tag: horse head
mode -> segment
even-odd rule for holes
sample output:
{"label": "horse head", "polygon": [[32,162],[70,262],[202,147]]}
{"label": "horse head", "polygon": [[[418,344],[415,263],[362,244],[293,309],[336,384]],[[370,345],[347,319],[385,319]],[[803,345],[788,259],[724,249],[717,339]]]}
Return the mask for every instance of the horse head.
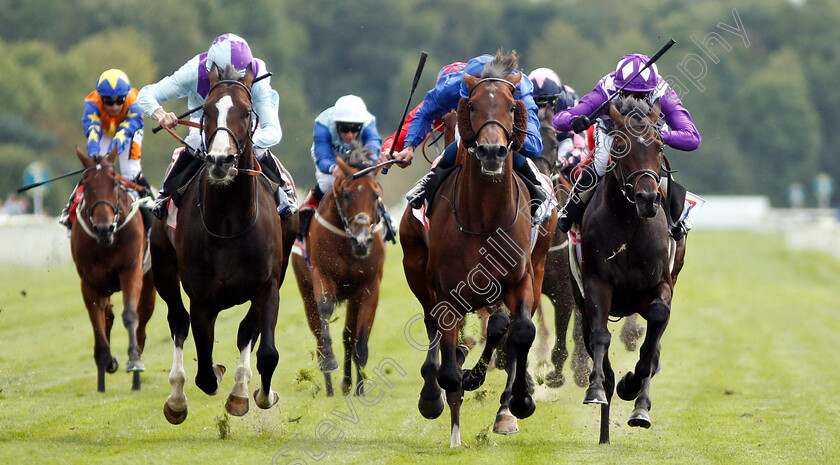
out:
{"label": "horse head", "polygon": [[81,211],[82,218],[77,218],[77,221],[86,221],[92,234],[99,244],[108,246],[114,242],[114,233],[121,218],[125,212],[120,203],[120,189],[114,164],[118,153],[116,146],[104,157],[90,157],[77,147],[76,154],[85,169],[81,181],[84,194],[83,207]]}
{"label": "horse head", "polygon": [[514,73],[519,59],[514,55],[504,55],[500,52],[486,65],[480,78],[464,73],[464,80],[470,91],[470,97],[461,99],[458,108],[458,126],[464,145],[470,153],[475,155],[480,163],[482,175],[497,177],[503,174],[506,161],[510,153],[519,150],[524,142],[525,130],[527,123],[527,111],[523,102],[515,100],[514,92],[518,83],[522,77],[521,73]]}
{"label": "horse head", "polygon": [[348,155],[346,161],[336,156],[336,162],[339,168],[332,190],[337,211],[342,223],[345,234],[350,238],[352,253],[357,258],[366,258],[371,252],[374,231],[381,221],[379,206],[381,202],[382,188],[372,173],[360,176],[353,176],[361,169],[370,165],[369,151],[357,143]]}
{"label": "horse head", "polygon": [[231,182],[237,173],[237,168],[251,168],[254,163],[252,153],[253,109],[250,91],[254,76],[252,66],[248,66],[245,76],[241,79],[235,68],[229,64],[223,71],[215,65],[209,73],[210,89],[203,107],[203,149],[211,183],[225,185]]}
{"label": "horse head", "polygon": [[658,101],[652,105],[643,100],[627,97],[619,100],[610,106],[610,116],[616,126],[611,151],[612,158],[615,164],[613,171],[618,181],[624,197],[636,206],[637,214],[643,219],[653,218],[662,202],[662,196],[659,188],[661,167],[663,160],[663,144],[657,123],[661,115],[661,107]]}

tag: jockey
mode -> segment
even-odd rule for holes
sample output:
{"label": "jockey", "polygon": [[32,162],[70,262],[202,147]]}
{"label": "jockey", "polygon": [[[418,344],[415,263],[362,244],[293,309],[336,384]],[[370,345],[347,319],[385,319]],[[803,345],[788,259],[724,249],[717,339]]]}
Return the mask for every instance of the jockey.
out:
{"label": "jockey", "polygon": [[[447,73],[440,76],[434,88],[428,91],[409,128],[402,151],[393,154],[391,158],[402,160],[406,167],[413,159],[414,148],[422,142],[430,130],[434,120],[457,108],[460,99],[469,97],[470,91],[463,79],[464,72],[478,77],[487,63],[495,58],[491,55],[486,54],[471,59],[465,66],[454,67]],[[523,75],[518,84],[514,94],[515,99],[524,101],[528,112],[528,134],[521,150],[513,154],[514,169],[525,180],[532,198],[541,204],[552,196],[540,184],[538,173],[532,163],[527,163],[526,158],[538,157],[542,150],[542,142],[539,133],[538,109],[532,97],[533,86],[528,78]],[[449,145],[444,152],[433,164],[430,172],[420,179],[414,187],[407,193],[406,198],[413,208],[420,208],[427,199],[428,188],[434,189],[446,176],[454,165],[457,153],[458,140]],[[382,153],[380,161],[389,159],[388,153]]]}
{"label": "jockey", "polygon": [[[345,95],[337,99],[333,106],[322,111],[314,120],[313,141],[310,152],[315,166],[316,185],[307,196],[300,210],[299,238],[305,237],[308,231],[309,224],[321,199],[332,187],[339,169],[336,160],[337,156],[344,157],[351,149],[352,143],[358,139],[370,151],[370,160],[373,164],[377,161],[382,141],[377,129],[375,116],[368,112],[365,103],[360,97],[353,95]],[[395,229],[390,216],[381,201],[378,208],[385,219],[385,240],[395,241]]]}
{"label": "jockey", "polygon": [[[151,195],[151,187],[141,172],[141,149],[143,134],[143,121],[140,109],[136,103],[138,91],[132,87],[126,74],[120,69],[109,69],[100,75],[95,89],[85,98],[82,125],[87,141],[87,152],[90,157],[107,155],[115,146],[118,152],[120,173],[125,178],[133,181],[141,187],[140,191],[146,195]],[[70,208],[78,188],[77,184],[67,204],[63,209],[58,221],[69,229],[72,225],[70,221]]]}
{"label": "jockey", "polygon": [[[659,123],[663,143],[679,150],[692,151],[698,148],[701,142],[701,137],[689,113],[683,106],[676,93],[658,73],[655,64],[629,81],[648,61],[650,57],[640,54],[629,54],[622,57],[615,70],[602,78],[591,92],[582,97],[579,103],[573,107],[559,112],[554,116],[552,123],[557,130],[583,133],[592,124],[588,115],[626,84],[623,94],[645,99],[652,104],[659,99],[662,113]],[[580,224],[586,205],[591,197],[598,182],[606,172],[613,138],[609,131],[615,127],[609,116],[609,111],[606,107],[602,114],[598,115],[594,135],[596,141],[594,155],[582,171],[561,213],[557,228],[567,233],[574,224]],[[672,238],[680,240],[691,227],[683,221],[670,221]],[[670,215],[681,219],[684,215],[677,216],[677,212],[685,212],[684,198],[671,199]],[[681,187],[675,190],[682,191],[684,197],[684,191]],[[662,177],[663,181],[667,182],[667,177]]]}
{"label": "jockey", "polygon": [[[295,198],[291,183],[285,182],[278,160],[268,150],[280,142],[282,134],[278,116],[279,95],[270,85],[270,77],[261,78],[269,73],[263,60],[253,57],[249,46],[244,39],[231,33],[218,36],[211,44],[207,52],[196,55],[172,74],[155,83],[144,86],[138,94],[138,104],[146,116],[154,119],[167,128],[174,128],[177,124],[177,115],[162,108],[161,103],[171,99],[187,97],[188,108],[192,109],[203,105],[210,89],[209,73],[214,65],[223,70],[230,64],[239,71],[241,77],[245,76],[246,69],[250,66],[257,81],[252,85],[251,94],[253,108],[260,124],[253,133],[252,140],[256,157],[260,164],[276,178],[282,181],[276,193],[277,209],[282,218],[288,218],[297,211]],[[153,211],[160,220],[165,216],[166,202],[170,194],[165,192],[177,187],[167,186],[167,182],[185,170],[195,159],[195,151],[202,145],[200,129],[190,128],[189,134],[185,139],[188,146],[176,150],[157,199]],[[203,112],[199,110],[191,115],[191,121],[200,122]]]}
{"label": "jockey", "polygon": [[[574,90],[569,85],[563,85],[558,75],[552,70],[548,68],[537,68],[528,75],[534,86],[534,99],[539,109],[539,117],[541,122],[548,117],[549,121],[552,116],[558,112],[574,106],[578,101],[578,97]],[[558,143],[558,165],[563,169],[572,168],[580,162],[582,152],[585,146],[585,138],[570,131],[556,131]]]}

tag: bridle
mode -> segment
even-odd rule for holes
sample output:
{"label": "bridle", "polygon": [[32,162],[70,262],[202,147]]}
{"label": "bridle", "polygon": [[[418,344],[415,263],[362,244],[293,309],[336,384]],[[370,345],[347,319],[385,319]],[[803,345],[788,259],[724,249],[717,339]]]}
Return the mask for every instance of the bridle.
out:
{"label": "bridle", "polygon": [[356,237],[359,234],[354,234],[351,228],[352,225],[362,225],[368,229],[369,234],[373,235],[382,229],[382,219],[377,210],[372,218],[366,212],[361,212],[348,218],[345,214],[339,199],[345,190],[345,186],[351,177],[349,176],[344,179],[338,191],[335,184],[332,186],[333,198],[339,217],[342,222],[343,230],[330,223],[322,216],[316,210],[314,215],[317,221],[328,230],[333,233],[340,236],[350,238]]}
{"label": "bridle", "polygon": [[[83,199],[76,208],[76,215],[83,230],[91,237],[98,240],[99,236],[94,233],[90,228],[93,223],[93,213],[96,207],[103,204],[111,208],[114,213],[114,217],[111,225],[113,229],[112,234],[115,234],[128,223],[138,210],[138,204],[134,201],[130,210],[123,220],[120,221],[123,213],[122,204],[120,200],[121,193],[127,193],[120,183],[115,181],[114,184],[114,194],[117,200],[115,205],[109,201],[104,199],[97,200],[91,205],[87,205],[87,189],[84,189]],[[105,168],[114,168],[114,163],[97,163],[96,165],[88,168],[83,171],[83,176],[89,172],[101,170]]]}
{"label": "bridle", "polygon": [[[613,170],[616,174],[622,194],[631,204],[635,204],[635,200],[634,195],[636,186],[641,179],[648,177],[652,178],[658,187],[662,179],[659,172],[651,169],[645,168],[637,170],[627,175],[619,162],[613,164]],[[656,139],[661,142],[661,134],[658,126],[651,123],[636,123],[617,128],[615,137],[626,137],[628,151],[630,146],[630,137],[621,131],[625,129],[630,128],[654,128]],[[659,155],[660,159],[659,165],[662,166],[662,148],[665,145],[660,145]],[[638,142],[644,144],[643,136],[639,135],[635,138]]]}
{"label": "bridle", "polygon": [[[227,127],[217,127],[205,137],[204,131],[206,111],[202,114],[200,127],[201,143],[197,156],[204,161],[207,162],[207,152],[209,147],[219,131],[226,132],[233,140],[237,149],[234,155],[234,168],[237,168],[240,158],[245,152],[247,148],[247,144],[252,142],[253,135],[259,123],[259,117],[253,109],[252,95],[250,89],[244,84],[237,80],[222,80],[215,83],[208,92],[208,98],[214,89],[223,84],[228,85],[236,85],[242,87],[245,91],[248,97],[248,103],[250,108],[248,114],[248,137],[244,138],[240,141],[231,129]],[[258,175],[261,171],[253,170],[238,170],[250,175]]]}
{"label": "bridle", "polygon": [[[485,126],[493,124],[497,125],[503,129],[509,142],[506,148],[509,153],[514,143],[513,138],[513,131],[528,133],[527,129],[518,128],[515,124],[512,124],[512,130],[496,119],[488,119],[481,124],[478,129],[474,131],[476,139],[472,141],[470,145],[467,149],[470,154],[475,154],[475,150],[478,145],[477,140],[477,137]],[[487,77],[479,80],[470,90],[469,98],[471,99],[474,91],[482,84],[488,82],[501,82],[511,86],[511,95],[515,91],[516,85],[506,79],[491,77]]]}

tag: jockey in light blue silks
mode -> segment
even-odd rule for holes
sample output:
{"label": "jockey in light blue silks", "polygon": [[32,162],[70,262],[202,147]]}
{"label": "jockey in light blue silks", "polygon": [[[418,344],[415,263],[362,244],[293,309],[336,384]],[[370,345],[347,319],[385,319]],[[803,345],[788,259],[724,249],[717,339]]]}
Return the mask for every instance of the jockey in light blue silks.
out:
{"label": "jockey in light blue silks", "polygon": [[[557,113],[551,122],[558,131],[573,131],[581,133],[587,130],[592,123],[589,118],[590,114],[626,84],[624,94],[647,100],[652,105],[658,100],[661,106],[662,116],[659,120],[661,136],[664,144],[680,150],[689,151],[697,150],[701,142],[701,137],[689,113],[683,106],[676,93],[658,73],[655,63],[631,80],[650,58],[641,54],[628,54],[621,58],[614,71],[603,77],[591,92],[582,97],[577,105]],[[609,108],[599,113],[594,133],[595,149],[593,156],[581,172],[558,221],[558,229],[567,233],[574,224],[580,224],[586,206],[600,180],[608,168],[613,137],[610,133],[615,127],[609,116]],[[676,241],[684,237],[691,225],[684,221],[688,209],[683,199],[670,199],[676,205],[671,208],[672,222],[671,234]],[[667,182],[668,177],[663,175],[662,180]]]}
{"label": "jockey in light blue silks", "polygon": [[[209,73],[214,65],[223,70],[231,64],[243,78],[249,65],[257,81],[252,85],[251,94],[253,109],[257,116],[259,123],[252,137],[255,154],[260,164],[277,178],[284,180],[278,161],[268,150],[280,142],[282,134],[278,116],[279,96],[270,84],[270,77],[259,79],[269,73],[263,60],[253,57],[249,46],[245,40],[234,34],[228,33],[220,36],[213,41],[208,51],[195,56],[173,73],[156,83],[143,86],[138,95],[138,104],[146,116],[154,119],[165,127],[172,128],[177,125],[177,117],[174,113],[165,111],[160,103],[171,99],[187,97],[187,104],[190,109],[202,106],[210,90]],[[194,151],[201,147],[201,135],[199,129],[191,128],[189,134],[185,139],[189,147],[181,151],[167,171],[167,179],[179,174],[194,160]],[[285,219],[297,212],[294,192],[290,183],[282,182],[276,193],[279,214]],[[165,205],[169,195],[162,189],[157,198],[153,211],[161,220],[165,214]],[[203,113],[200,109],[191,116],[192,121],[199,122]]]}
{"label": "jockey in light blue silks", "polygon": [[[309,193],[300,209],[300,222],[299,237],[305,237],[312,217],[320,201],[333,185],[337,168],[336,157],[344,158],[351,150],[353,143],[357,141],[370,151],[369,159],[372,165],[377,161],[382,143],[376,124],[376,117],[369,112],[363,100],[356,95],[346,95],[337,99],[334,106],[326,109],[315,118],[313,133],[313,143],[311,147],[311,156],[315,165],[316,186]],[[390,216],[385,209],[384,204],[380,203],[379,208],[385,222],[385,240],[395,241],[395,229]]]}

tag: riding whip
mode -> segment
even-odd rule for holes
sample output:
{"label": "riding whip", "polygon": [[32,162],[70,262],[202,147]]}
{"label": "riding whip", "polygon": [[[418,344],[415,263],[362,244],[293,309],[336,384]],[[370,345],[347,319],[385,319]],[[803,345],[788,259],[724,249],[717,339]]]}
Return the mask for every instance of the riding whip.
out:
{"label": "riding whip", "polygon": [[590,121],[594,118],[610,103],[613,98],[621,93],[627,85],[628,85],[645,70],[652,65],[669,49],[677,42],[672,37],[648,62],[629,79],[626,82],[620,89],[613,94],[587,117]]}
{"label": "riding whip", "polygon": [[[415,74],[409,97],[402,117],[398,126],[394,142],[390,148],[389,157],[393,156],[394,150],[399,138],[399,136],[403,126],[409,110],[413,94],[417,86],[424,67],[425,62],[428,56],[426,52],[422,50],[420,59]],[[382,168],[382,175],[387,174],[388,170],[387,168]]]}
{"label": "riding whip", "polygon": [[50,182],[56,180],[63,178],[81,173],[86,169],[81,167],[81,169],[75,170],[71,172],[61,175],[55,177],[47,180],[34,183],[18,188],[16,192],[20,193],[25,191],[42,185]]}

